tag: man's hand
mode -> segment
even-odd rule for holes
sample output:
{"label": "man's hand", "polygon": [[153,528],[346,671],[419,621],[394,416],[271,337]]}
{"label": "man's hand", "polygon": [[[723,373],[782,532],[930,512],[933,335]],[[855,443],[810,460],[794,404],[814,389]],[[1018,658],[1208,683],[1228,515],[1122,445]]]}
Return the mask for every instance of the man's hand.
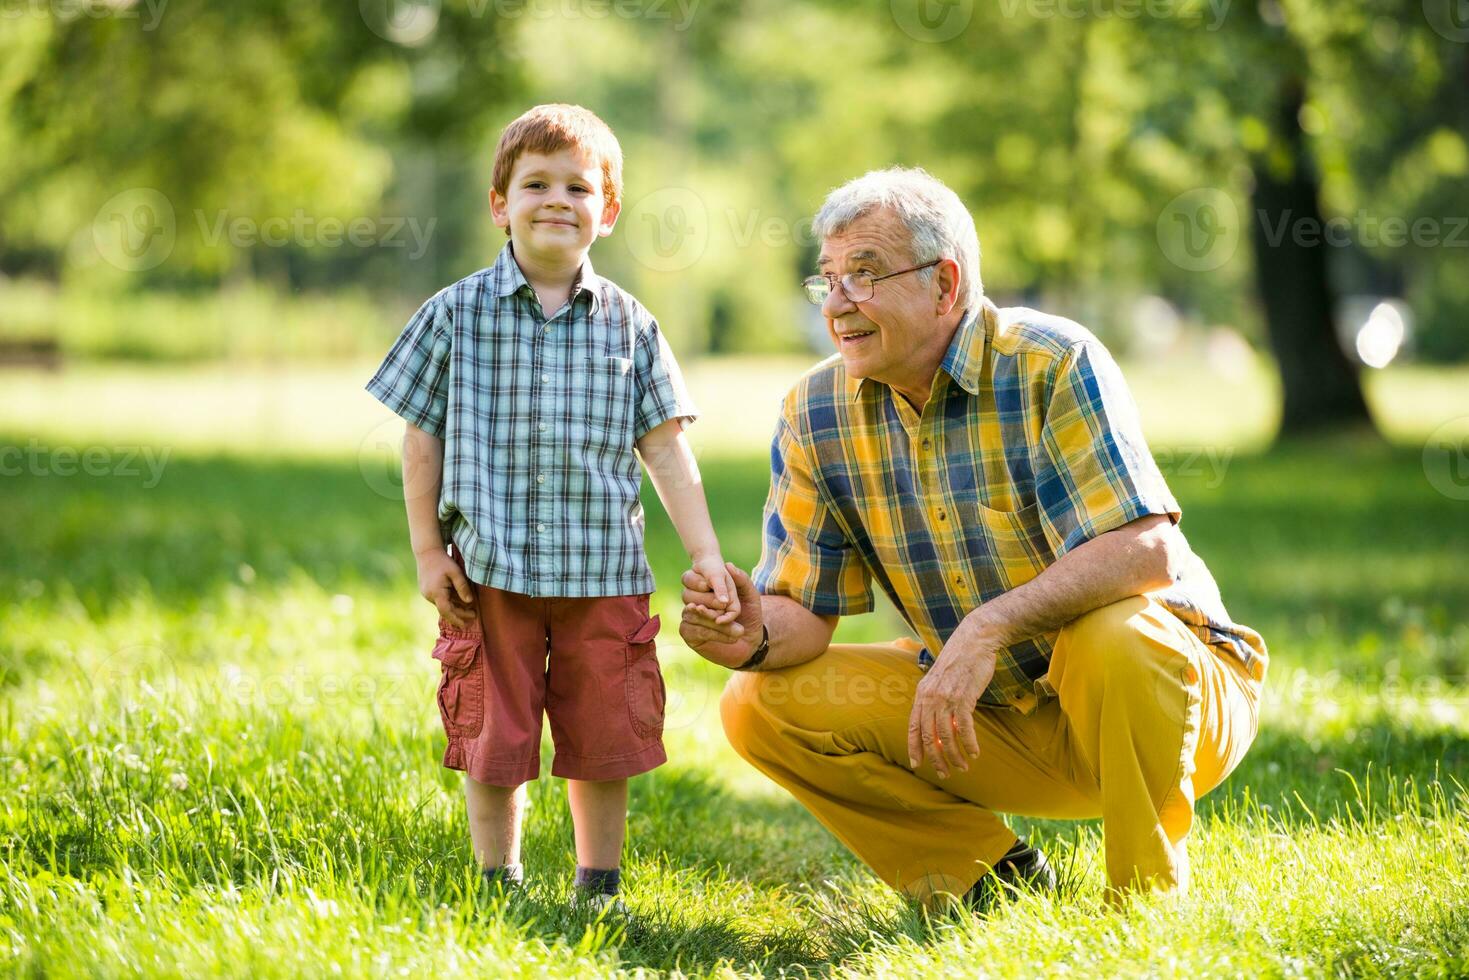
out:
{"label": "man's hand", "polygon": [[908,731],[908,753],[911,768],[916,769],[924,759],[933,765],[940,778],[948,778],[950,765],[968,771],[968,758],[977,758],[980,751],[973,724],[973,714],[979,697],[993,676],[998,651],[977,643],[961,628],[946,644],[928,673],[918,685]]}
{"label": "man's hand", "polygon": [[732,563],[726,563],[725,570],[735,589],[734,603],[738,616],[732,621],[720,622],[723,617],[714,607],[716,596],[705,576],[692,569],[684,573],[682,579],[684,608],[680,630],[681,637],[696,652],[711,662],[730,668],[737,667],[747,661],[758,645],[762,636],[763,614],[760,596],[750,578]]}
{"label": "man's hand", "polygon": [[457,629],[470,629],[478,624],[473,587],[456,562],[443,550],[428,549],[416,555],[417,561],[419,589],[424,598],[436,607],[441,617]]}

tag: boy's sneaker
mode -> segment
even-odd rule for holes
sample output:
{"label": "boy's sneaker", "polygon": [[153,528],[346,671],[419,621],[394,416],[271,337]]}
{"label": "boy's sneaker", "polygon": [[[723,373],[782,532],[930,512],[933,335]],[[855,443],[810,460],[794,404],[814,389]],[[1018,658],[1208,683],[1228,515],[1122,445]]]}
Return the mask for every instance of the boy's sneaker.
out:
{"label": "boy's sneaker", "polygon": [[1036,891],[1051,892],[1057,890],[1057,877],[1042,851],[1029,845],[1019,838],[1009,851],[997,862],[991,872],[984,875],[964,896],[964,904],[978,915],[986,915],[1000,895],[1026,888]]}
{"label": "boy's sneaker", "polygon": [[518,890],[523,887],[524,877],[523,865],[515,864],[488,869],[482,868],[482,880],[491,893],[502,892],[508,894]]}
{"label": "boy's sneaker", "polygon": [[600,917],[604,914],[608,917],[627,917],[628,910],[619,895],[603,893],[580,888],[573,888],[570,903],[574,910],[590,912]]}

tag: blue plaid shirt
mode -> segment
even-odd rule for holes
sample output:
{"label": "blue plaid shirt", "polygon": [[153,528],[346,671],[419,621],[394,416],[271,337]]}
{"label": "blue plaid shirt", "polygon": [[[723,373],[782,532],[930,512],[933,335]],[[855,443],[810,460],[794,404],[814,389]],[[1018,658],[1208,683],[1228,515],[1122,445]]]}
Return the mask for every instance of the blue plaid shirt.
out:
{"label": "blue plaid shirt", "polygon": [[569,301],[547,320],[508,243],[492,267],[473,274],[429,298],[411,319],[366,388],[404,420],[444,440],[443,480],[438,510],[442,530],[464,556],[469,578],[481,584],[526,595],[574,597],[651,593],[655,582],[643,549],[644,516],[639,497],[642,474],[633,446],[644,434],[671,418],[696,418],[677,363],[654,318],[632,296],[584,264]]}

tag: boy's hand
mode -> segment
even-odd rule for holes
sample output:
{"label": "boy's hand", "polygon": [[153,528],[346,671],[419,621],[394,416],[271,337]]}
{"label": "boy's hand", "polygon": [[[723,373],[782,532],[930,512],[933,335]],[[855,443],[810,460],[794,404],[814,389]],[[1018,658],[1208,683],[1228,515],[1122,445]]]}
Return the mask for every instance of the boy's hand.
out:
{"label": "boy's hand", "polygon": [[418,583],[422,596],[437,608],[439,615],[456,629],[470,629],[478,624],[473,587],[456,562],[444,550],[428,550],[417,555]]}
{"label": "boy's hand", "polygon": [[740,604],[736,585],[720,554],[693,559],[692,570],[698,582],[694,586],[696,591],[713,593],[713,607],[695,604],[704,613],[721,625],[735,621],[739,616]]}

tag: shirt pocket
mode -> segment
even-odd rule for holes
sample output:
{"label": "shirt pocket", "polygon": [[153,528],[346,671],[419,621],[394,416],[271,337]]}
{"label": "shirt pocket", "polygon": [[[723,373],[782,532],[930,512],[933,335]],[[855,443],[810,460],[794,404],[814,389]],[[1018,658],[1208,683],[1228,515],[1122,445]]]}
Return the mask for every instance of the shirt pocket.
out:
{"label": "shirt pocket", "polygon": [[631,447],[634,411],[635,384],[632,359],[623,357],[594,355],[587,358],[585,365],[585,401],[583,415],[593,442],[620,447]]}
{"label": "shirt pocket", "polygon": [[985,600],[1024,584],[1034,578],[1047,563],[1047,547],[1041,523],[1041,510],[1038,501],[1014,511],[995,510],[977,502],[962,502],[959,509],[969,558]]}
{"label": "shirt pocket", "polygon": [[630,722],[635,733],[644,740],[659,738],[663,732],[666,690],[656,653],[656,641],[661,619],[654,615],[627,638],[625,683]]}
{"label": "shirt pocket", "polygon": [[440,661],[442,669],[437,698],[442,721],[448,736],[472,737],[478,734],[483,725],[485,706],[484,676],[483,672],[484,652],[483,634],[479,629],[458,630],[441,623],[439,636],[432,653],[433,658]]}

